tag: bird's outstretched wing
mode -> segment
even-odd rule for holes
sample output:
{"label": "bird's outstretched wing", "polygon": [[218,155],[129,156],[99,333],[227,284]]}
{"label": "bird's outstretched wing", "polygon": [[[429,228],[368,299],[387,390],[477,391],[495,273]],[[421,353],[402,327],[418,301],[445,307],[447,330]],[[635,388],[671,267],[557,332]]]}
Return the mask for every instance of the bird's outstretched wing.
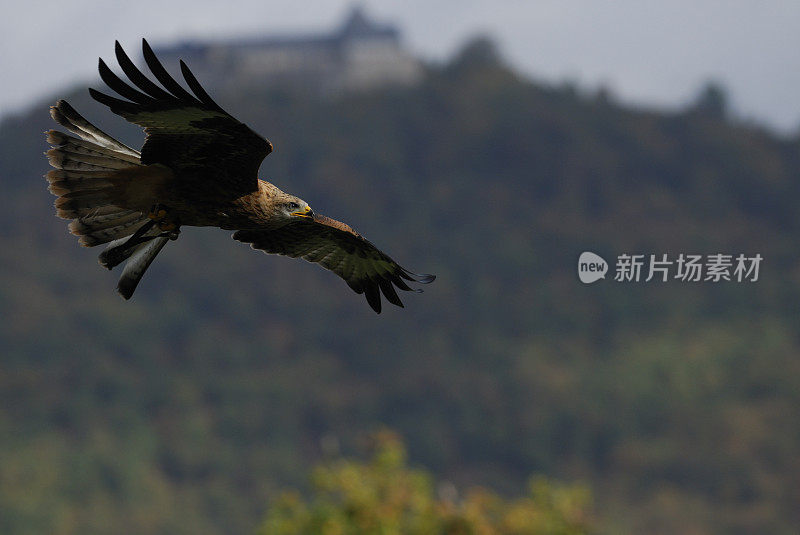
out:
{"label": "bird's outstretched wing", "polygon": [[99,72],[104,82],[125,100],[107,95],[94,89],[89,90],[92,97],[129,121],[145,128],[147,136],[141,152],[142,164],[162,164],[171,168],[179,178],[207,182],[208,189],[234,197],[257,190],[257,172],[262,161],[272,150],[271,143],[231,116],[212,100],[182,60],[180,65],[183,76],[192,93],[185,89],[169,75],[144,38],[142,42],[145,62],[163,88],[144,75],[129,58],[117,41],[115,47],[116,57],[123,71],[136,88],[123,81],[100,59]]}
{"label": "bird's outstretched wing", "polygon": [[277,230],[239,230],[233,234],[233,238],[241,242],[250,243],[252,247],[270,254],[278,254],[294,258],[299,257],[318,264],[340,276],[356,293],[365,294],[367,302],[379,314],[381,310],[381,292],[390,303],[404,307],[394,287],[407,291],[421,292],[422,290],[410,288],[405,281],[431,283],[436,277],[432,275],[421,275],[409,272],[344,223],[319,215],[314,215],[313,219],[304,219],[293,222]]}

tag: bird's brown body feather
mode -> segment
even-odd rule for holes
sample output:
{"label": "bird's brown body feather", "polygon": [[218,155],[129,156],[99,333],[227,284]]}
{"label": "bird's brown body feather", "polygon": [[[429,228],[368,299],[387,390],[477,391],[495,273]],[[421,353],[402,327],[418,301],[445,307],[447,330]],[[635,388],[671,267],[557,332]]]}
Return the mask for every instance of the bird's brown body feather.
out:
{"label": "bird's brown body feather", "polygon": [[274,185],[259,179],[257,183],[257,189],[250,193],[232,197],[225,192],[218,194],[206,187],[198,187],[198,182],[190,177],[180,177],[163,164],[150,164],[118,170],[109,175],[110,190],[109,201],[120,208],[147,213],[153,206],[158,205],[168,209],[170,218],[177,220],[182,226],[211,226],[228,230],[249,229],[273,230],[287,223],[275,217],[275,206],[287,196]]}
{"label": "bird's brown body feather", "polygon": [[251,229],[274,230],[288,223],[277,216],[277,205],[285,200],[286,194],[272,184],[262,180],[257,180],[257,190],[237,196],[209,195],[209,190],[198,188],[197,182],[176,180],[160,186],[158,204],[164,204],[183,226],[212,226],[228,230]]}

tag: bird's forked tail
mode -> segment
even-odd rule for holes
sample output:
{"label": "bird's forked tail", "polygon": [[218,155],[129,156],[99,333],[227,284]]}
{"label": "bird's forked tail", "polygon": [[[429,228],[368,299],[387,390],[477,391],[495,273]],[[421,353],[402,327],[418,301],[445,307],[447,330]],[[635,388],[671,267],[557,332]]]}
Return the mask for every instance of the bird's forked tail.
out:
{"label": "bird's forked tail", "polygon": [[117,288],[124,299],[129,299],[148,267],[169,239],[146,213],[121,207],[122,192],[117,177],[122,173],[135,179],[136,168],[144,168],[140,161],[140,153],[117,141],[88,122],[64,100],[59,100],[51,109],[51,117],[77,137],[53,130],[47,131],[47,141],[53,146],[47,153],[50,164],[55,168],[46,174],[50,192],[57,196],[55,207],[59,217],[72,220],[68,228],[84,246],[108,245],[99,258],[101,265],[110,269],[128,259]]}

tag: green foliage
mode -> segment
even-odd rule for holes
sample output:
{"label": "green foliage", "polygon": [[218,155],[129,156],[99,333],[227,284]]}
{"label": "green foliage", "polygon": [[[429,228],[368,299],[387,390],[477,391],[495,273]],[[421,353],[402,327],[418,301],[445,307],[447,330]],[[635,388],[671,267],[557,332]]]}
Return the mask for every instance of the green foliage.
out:
{"label": "green foliage", "polygon": [[340,459],[320,465],[313,471],[312,497],[306,502],[298,492],[285,492],[271,505],[261,529],[263,535],[292,535],[313,534],[336,535],[430,535],[577,535],[589,533],[588,490],[579,486],[560,486],[540,477],[530,480],[528,496],[507,501],[493,492],[480,488],[471,489],[463,498],[459,498],[452,484],[440,484],[440,496],[435,496],[433,479],[428,472],[407,467],[405,448],[394,433],[384,431],[376,435],[375,453],[367,463]]}

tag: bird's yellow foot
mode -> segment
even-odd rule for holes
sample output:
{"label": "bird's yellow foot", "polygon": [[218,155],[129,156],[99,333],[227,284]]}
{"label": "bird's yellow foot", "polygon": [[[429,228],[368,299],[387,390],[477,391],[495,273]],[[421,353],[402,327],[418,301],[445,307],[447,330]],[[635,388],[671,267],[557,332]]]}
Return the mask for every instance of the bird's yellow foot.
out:
{"label": "bird's yellow foot", "polygon": [[179,227],[181,226],[175,217],[169,217],[168,210],[160,204],[155,204],[150,210],[147,215],[147,217],[155,222],[158,226],[160,230],[164,232],[161,236],[168,237],[173,240],[177,239],[180,232]]}
{"label": "bird's yellow foot", "polygon": [[161,205],[157,204],[152,207],[147,215],[148,218],[158,222],[162,220],[166,217],[167,213],[166,209],[164,209]]}

